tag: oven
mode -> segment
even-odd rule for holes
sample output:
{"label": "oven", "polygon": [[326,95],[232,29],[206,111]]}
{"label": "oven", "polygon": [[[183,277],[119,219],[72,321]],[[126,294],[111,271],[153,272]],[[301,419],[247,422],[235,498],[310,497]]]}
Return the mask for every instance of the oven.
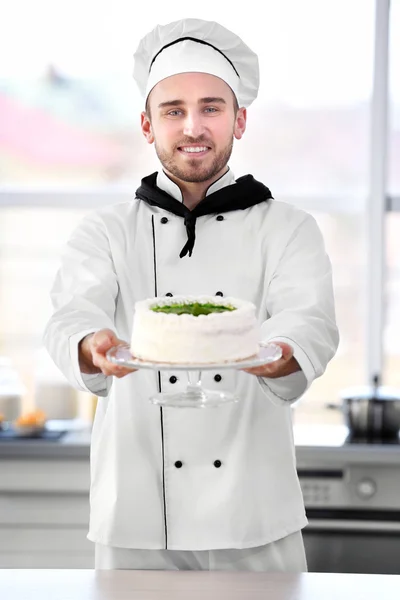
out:
{"label": "oven", "polygon": [[328,444],[329,435],[321,445],[311,443],[312,437],[306,443],[296,445],[298,475],[302,490],[309,524],[302,530],[309,572],[322,572],[400,574],[400,444],[369,444],[351,443],[346,436],[340,442]]}
{"label": "oven", "polygon": [[372,513],[360,511],[343,511],[337,510],[327,511],[315,509],[306,511],[310,523],[303,531],[303,535],[309,571],[318,572],[400,574],[400,512],[389,513],[381,512]]}

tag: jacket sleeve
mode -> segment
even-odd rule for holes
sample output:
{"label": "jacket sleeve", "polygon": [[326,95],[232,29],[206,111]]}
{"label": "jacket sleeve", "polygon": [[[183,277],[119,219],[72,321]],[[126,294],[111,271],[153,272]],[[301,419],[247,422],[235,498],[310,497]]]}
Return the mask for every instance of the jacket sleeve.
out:
{"label": "jacket sleeve", "polygon": [[304,394],[314,379],[322,375],[337,349],[339,341],[338,329],[336,325],[331,263],[326,253],[323,238],[315,219],[307,213],[305,218],[295,229],[285,247],[270,282],[267,295],[267,311],[269,318],[263,322],[261,329],[263,341],[280,341],[291,345],[294,350],[294,355],[301,367],[301,371],[279,378],[258,378],[261,386],[274,403],[283,404],[294,401]]}
{"label": "jacket sleeve", "polygon": [[114,317],[118,285],[106,230],[100,216],[95,212],[84,218],[71,236],[64,250],[60,266],[50,293],[53,309],[53,313],[45,329],[43,340],[45,346],[53,360],[72,386],[83,391],[87,391],[103,396],[107,395],[111,386],[112,378],[101,374],[85,375],[80,372],[78,357],[78,342],[88,334],[104,328],[115,330]]}

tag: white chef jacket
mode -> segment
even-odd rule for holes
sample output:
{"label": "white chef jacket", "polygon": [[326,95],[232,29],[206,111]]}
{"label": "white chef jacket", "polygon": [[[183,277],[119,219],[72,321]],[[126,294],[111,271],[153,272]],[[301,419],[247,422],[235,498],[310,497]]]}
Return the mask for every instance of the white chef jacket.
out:
{"label": "white chef jacket", "polygon": [[[99,395],[92,435],[89,539],[100,544],[129,548],[184,550],[205,550],[261,546],[297,531],[307,524],[300,485],[297,477],[290,406],[324,370],[338,347],[338,333],[335,320],[331,267],[318,226],[312,216],[284,202],[272,200],[241,210],[196,218],[196,240],[192,257],[178,258],[187,236],[183,218],[134,199],[89,212],[69,239],[51,294],[54,312],[45,330],[44,342],[52,358],[73,386]],[[119,338],[130,341],[135,301],[169,294],[214,295],[218,292],[250,301],[256,305],[262,340],[280,340],[291,345],[302,371],[276,379],[263,379],[241,371],[204,371],[202,383],[208,389],[236,391],[241,402],[212,409],[158,408],[147,400],[151,394],[160,391],[177,391],[186,387],[186,373],[140,370],[120,379],[98,375],[81,375],[78,363],[78,343],[86,334],[105,328],[113,329]],[[157,186],[182,202],[181,190],[161,170],[157,177]],[[228,185],[236,185],[230,170],[208,189],[208,194]]]}

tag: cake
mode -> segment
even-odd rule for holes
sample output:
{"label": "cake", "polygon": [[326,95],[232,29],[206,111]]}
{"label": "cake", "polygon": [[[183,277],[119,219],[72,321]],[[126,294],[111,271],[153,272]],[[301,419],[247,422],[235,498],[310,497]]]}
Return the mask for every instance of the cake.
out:
{"label": "cake", "polygon": [[256,309],[252,303],[231,297],[225,298],[218,296],[176,296],[155,298],[136,302],[133,323],[131,342],[131,352],[135,358],[155,362],[194,364],[205,364],[235,361],[253,356],[259,352],[259,331],[255,313]]}

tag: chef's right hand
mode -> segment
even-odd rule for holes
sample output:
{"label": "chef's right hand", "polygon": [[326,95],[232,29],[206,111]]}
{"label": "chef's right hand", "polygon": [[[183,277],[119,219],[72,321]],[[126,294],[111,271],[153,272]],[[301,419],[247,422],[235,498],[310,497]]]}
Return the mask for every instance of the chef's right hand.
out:
{"label": "chef's right hand", "polygon": [[106,359],[106,352],[113,347],[122,344],[126,344],[126,342],[117,338],[114,332],[109,329],[104,329],[88,335],[81,340],[79,344],[79,362],[81,373],[92,374],[102,373],[107,376],[111,375],[120,378],[133,372],[136,369],[129,369],[125,367],[117,365]]}

